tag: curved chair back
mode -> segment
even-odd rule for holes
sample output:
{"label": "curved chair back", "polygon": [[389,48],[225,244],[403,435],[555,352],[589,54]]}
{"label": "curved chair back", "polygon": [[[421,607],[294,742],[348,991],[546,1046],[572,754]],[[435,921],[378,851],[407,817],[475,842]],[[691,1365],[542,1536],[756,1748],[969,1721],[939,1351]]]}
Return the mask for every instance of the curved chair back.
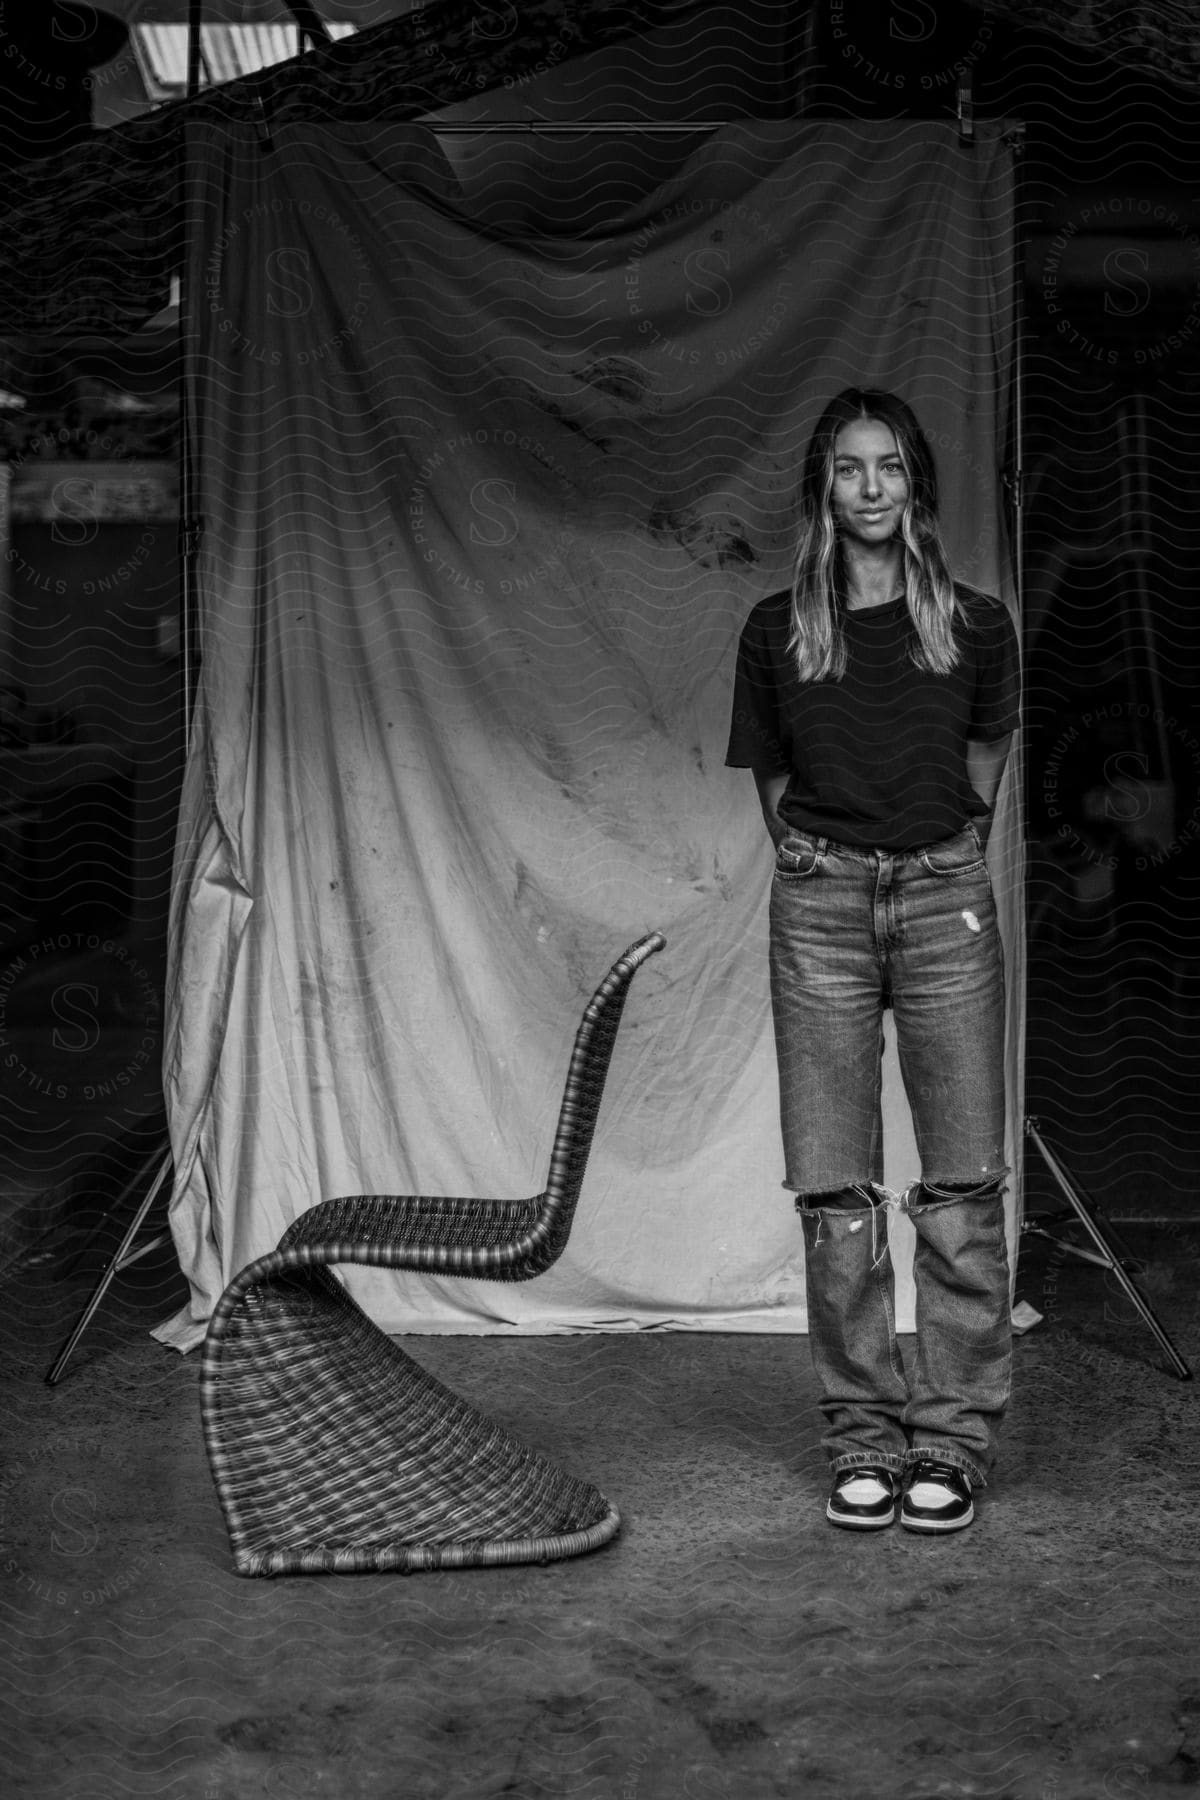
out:
{"label": "curved chair back", "polygon": [[636,942],[616,961],[595,992],[585,1010],[575,1038],[559,1114],[546,1189],[540,1198],[540,1209],[534,1235],[540,1239],[528,1262],[531,1273],[541,1272],[558,1258],[567,1241],[587,1164],[611,1058],[630,984],[638,968],[653,954],[665,948],[665,936],[656,930]]}
{"label": "curved chair back", "polygon": [[218,1301],[209,1327],[208,1344],[215,1344],[246,1295],[262,1283],[293,1270],[347,1263],[402,1268],[504,1281],[524,1281],[544,1271],[561,1255],[571,1228],[626,994],[634,973],[649,956],[665,947],[665,937],[656,930],[634,944],[618,959],[592,996],[577,1030],[558,1120],[546,1189],[538,1195],[522,1200],[390,1194],[345,1195],[317,1203],[294,1219],[275,1250],[239,1272]]}

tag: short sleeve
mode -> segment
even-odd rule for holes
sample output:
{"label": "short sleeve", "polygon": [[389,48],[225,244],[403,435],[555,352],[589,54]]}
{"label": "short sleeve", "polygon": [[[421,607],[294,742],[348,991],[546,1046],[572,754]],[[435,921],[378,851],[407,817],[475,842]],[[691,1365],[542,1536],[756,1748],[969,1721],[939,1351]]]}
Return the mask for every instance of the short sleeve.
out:
{"label": "short sleeve", "polygon": [[1014,731],[1020,722],[1020,655],[1017,634],[1007,609],[999,600],[988,600],[985,614],[974,623],[976,677],[968,733],[971,738],[994,742]]}
{"label": "short sleeve", "polygon": [[760,603],[744,626],[738,648],[726,766],[748,768],[762,774],[790,773],[792,766],[788,736],[780,716],[778,688],[779,677],[777,631],[772,631],[766,603]]}

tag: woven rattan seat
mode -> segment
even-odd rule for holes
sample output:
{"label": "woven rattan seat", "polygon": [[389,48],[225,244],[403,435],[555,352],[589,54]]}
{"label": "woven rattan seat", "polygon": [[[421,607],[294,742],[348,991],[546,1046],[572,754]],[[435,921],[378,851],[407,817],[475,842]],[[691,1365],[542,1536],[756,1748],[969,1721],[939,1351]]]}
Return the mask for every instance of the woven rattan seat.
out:
{"label": "woven rattan seat", "polygon": [[544,1561],[576,1555],[610,1541],[620,1525],[618,1512],[597,1489],[545,1459],[437,1381],[371,1321],[328,1271],[328,1265],[356,1263],[517,1282],[544,1272],[560,1255],[569,1236],[625,998],[636,969],[666,942],[657,931],[639,940],[620,957],[592,996],[576,1033],[545,1191],[518,1201],[356,1195],[320,1202],[293,1222],[275,1251],[248,1266],[231,1282],[213,1312],[202,1355],[201,1404],[206,1446],[239,1574],[252,1576],[422,1569]]}

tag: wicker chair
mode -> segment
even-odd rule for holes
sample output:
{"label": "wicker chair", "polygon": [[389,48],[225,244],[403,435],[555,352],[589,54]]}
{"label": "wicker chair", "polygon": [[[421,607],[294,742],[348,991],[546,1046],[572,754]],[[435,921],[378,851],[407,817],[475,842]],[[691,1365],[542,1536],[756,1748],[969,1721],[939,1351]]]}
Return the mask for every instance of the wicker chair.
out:
{"label": "wicker chair", "polygon": [[249,1265],[230,1284],[214,1309],[203,1351],[201,1405],[206,1446],[239,1575],[262,1576],[445,1568],[551,1560],[580,1554],[608,1542],[619,1528],[619,1514],[598,1490],[543,1458],[430,1376],[369,1319],[325,1267],[353,1263],[518,1282],[540,1274],[559,1257],[569,1236],[625,997],[636,969],[666,942],[656,931],[632,945],[613,966],[586,1007],[574,1044],[544,1193],[527,1200],[354,1196],[320,1202],[295,1220],[274,1252]]}

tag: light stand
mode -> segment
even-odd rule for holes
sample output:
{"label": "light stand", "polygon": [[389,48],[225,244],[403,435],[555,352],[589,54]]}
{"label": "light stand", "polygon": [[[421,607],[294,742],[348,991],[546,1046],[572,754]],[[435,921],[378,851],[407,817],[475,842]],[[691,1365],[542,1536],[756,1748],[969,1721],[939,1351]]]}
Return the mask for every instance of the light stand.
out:
{"label": "light stand", "polygon": [[[194,407],[188,339],[188,258],[193,210],[186,179],[187,125],[183,125],[183,140],[185,208],[179,318],[180,366],[180,501],[179,548],[181,575],[181,727],[185,763],[190,748],[193,710],[198,670],[198,640],[195,599],[195,566],[202,524],[195,515]],[[68,1360],[118,1274],[168,1240],[169,1232],[160,1233],[135,1251],[132,1245],[159,1193],[174,1169],[170,1138],[164,1137],[143,1163],[113,1205],[113,1212],[131,1197],[142,1178],[158,1163],[154,1181],[138,1206],[113,1258],[109,1261],[67,1341],[44,1378],[49,1385],[56,1385]],[[188,0],[187,99],[194,99],[200,89],[202,0]]]}
{"label": "light stand", "polygon": [[163,1147],[157,1144],[135,1173],[112,1207],[113,1212],[130,1197],[141,1180],[162,1159],[155,1178],[136,1211],[114,1255],[108,1263],[67,1341],[44,1378],[49,1385],[57,1384],[66,1363],[104,1298],[114,1278],[130,1265],[168,1241],[169,1232],[163,1231],[134,1251],[132,1244],[173,1167],[173,1162],[169,1149],[163,1159]]}
{"label": "light stand", "polygon": [[1130,1274],[1130,1269],[1141,1269],[1135,1258],[1130,1256],[1096,1206],[1075,1183],[1060,1159],[1042,1137],[1039,1119],[1028,1115],[1024,1121],[1024,1134],[1038,1151],[1045,1165],[1069,1203],[1076,1219],[1067,1219],[1068,1229],[1079,1221],[1096,1247],[1090,1250],[1066,1240],[1053,1231],[1027,1218],[1021,1221],[1020,1233],[1036,1235],[1053,1243],[1063,1252],[1102,1267],[1113,1274],[1166,1355],[1173,1370],[1181,1380],[1191,1380],[1192,1372],[1159,1321],[1145,1295]]}

